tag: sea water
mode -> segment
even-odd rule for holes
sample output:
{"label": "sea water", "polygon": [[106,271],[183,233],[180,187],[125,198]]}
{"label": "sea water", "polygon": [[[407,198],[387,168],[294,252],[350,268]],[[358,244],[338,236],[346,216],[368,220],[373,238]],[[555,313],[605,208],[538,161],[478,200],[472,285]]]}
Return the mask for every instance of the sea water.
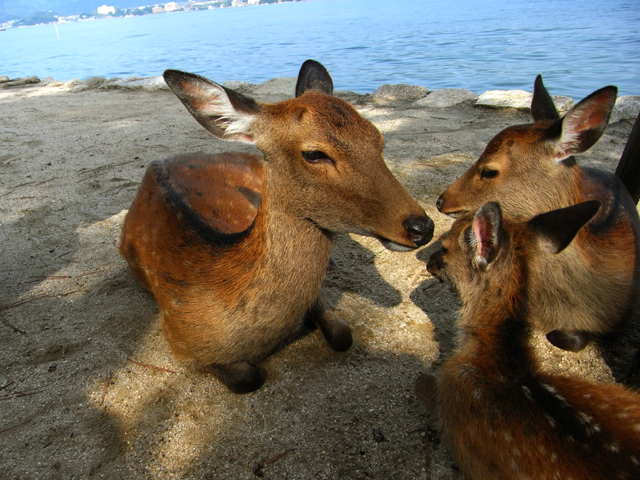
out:
{"label": "sea water", "polygon": [[640,0],[312,0],[304,2],[286,3],[35,26],[0,31],[0,74],[12,77],[35,76],[64,80],[93,77],[157,76],[170,67],[201,74],[218,82],[237,80],[259,83],[275,77],[294,77],[303,61],[310,57],[323,63],[333,76],[336,88],[367,93],[386,83],[403,83],[436,88],[464,88],[479,93],[494,89],[531,89],[536,74],[541,73],[551,93],[580,98],[605,85],[617,84],[621,95],[640,94]]}

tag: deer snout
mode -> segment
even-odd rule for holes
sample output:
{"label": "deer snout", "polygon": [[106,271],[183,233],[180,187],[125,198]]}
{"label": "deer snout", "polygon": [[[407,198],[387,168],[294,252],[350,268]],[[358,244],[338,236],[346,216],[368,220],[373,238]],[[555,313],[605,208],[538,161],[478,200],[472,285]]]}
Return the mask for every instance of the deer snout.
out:
{"label": "deer snout", "polygon": [[439,212],[443,213],[451,217],[456,218],[463,214],[467,212],[467,210],[458,208],[456,204],[455,195],[453,203],[450,198],[449,202],[446,201],[445,196],[446,192],[439,196],[436,202],[436,206]]}
{"label": "deer snout", "polygon": [[386,248],[393,251],[404,252],[410,251],[426,244],[432,239],[434,231],[434,226],[433,221],[424,213],[421,215],[412,215],[403,221],[404,232],[398,230],[391,236],[384,235],[380,233],[374,233],[373,236],[377,238]]}
{"label": "deer snout", "polygon": [[427,215],[416,215],[410,217],[402,223],[414,244],[418,247],[425,245],[433,238],[434,228],[434,223]]}
{"label": "deer snout", "polygon": [[441,280],[439,276],[444,266],[443,259],[443,254],[442,249],[438,249],[438,250],[431,254],[427,262],[426,268],[428,272],[437,278]]}

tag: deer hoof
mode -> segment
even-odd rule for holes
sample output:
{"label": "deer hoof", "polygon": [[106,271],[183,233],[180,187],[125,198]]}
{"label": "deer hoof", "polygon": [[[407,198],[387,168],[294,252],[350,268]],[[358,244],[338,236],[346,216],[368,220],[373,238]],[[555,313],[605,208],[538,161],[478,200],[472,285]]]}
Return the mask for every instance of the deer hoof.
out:
{"label": "deer hoof", "polygon": [[549,342],[555,346],[561,349],[573,352],[578,352],[583,349],[591,342],[592,338],[588,333],[575,330],[554,330],[546,334],[546,337]]}
{"label": "deer hoof", "polygon": [[246,362],[236,362],[238,363],[219,365],[211,365],[206,369],[213,373],[232,393],[241,394],[252,392],[260,388],[264,383],[267,377],[267,372],[262,368]]}

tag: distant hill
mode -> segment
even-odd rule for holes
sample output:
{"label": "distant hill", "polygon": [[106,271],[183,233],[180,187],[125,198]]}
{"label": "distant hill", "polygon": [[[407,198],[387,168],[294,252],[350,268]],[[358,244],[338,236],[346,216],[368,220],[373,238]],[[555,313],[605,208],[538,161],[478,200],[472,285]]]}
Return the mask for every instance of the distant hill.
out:
{"label": "distant hill", "polygon": [[107,0],[0,0],[0,22],[26,17],[34,14],[38,12],[46,12],[50,11],[56,14],[64,16],[96,12],[98,7],[104,4],[122,8],[129,8],[141,6],[154,3],[153,0],[146,1],[144,0],[115,0],[111,1]]}

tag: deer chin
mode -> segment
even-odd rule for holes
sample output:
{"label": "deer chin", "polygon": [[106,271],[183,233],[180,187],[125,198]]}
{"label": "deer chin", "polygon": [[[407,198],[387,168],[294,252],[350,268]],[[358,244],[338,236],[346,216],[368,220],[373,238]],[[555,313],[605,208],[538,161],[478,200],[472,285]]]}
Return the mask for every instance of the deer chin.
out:
{"label": "deer chin", "polygon": [[468,213],[469,210],[456,210],[458,211],[450,212],[441,212],[452,218],[456,219],[461,216],[467,213]]}
{"label": "deer chin", "polygon": [[379,236],[375,236],[382,244],[385,248],[391,251],[402,252],[406,252],[414,250],[418,247],[415,246],[409,246],[402,244],[397,243],[387,239]]}

